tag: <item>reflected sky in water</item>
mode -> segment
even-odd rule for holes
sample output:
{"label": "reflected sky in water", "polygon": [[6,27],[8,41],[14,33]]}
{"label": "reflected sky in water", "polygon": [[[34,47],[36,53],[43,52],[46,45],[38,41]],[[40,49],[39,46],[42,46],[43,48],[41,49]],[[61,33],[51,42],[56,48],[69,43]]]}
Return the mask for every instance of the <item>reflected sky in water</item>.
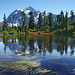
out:
{"label": "reflected sky in water", "polygon": [[9,37],[11,36],[0,37],[0,51],[1,55],[4,54],[9,54],[9,51],[11,53],[10,56],[11,54],[18,55],[22,56],[29,55],[33,56],[39,54],[37,55],[48,56],[50,55],[55,56],[53,55],[62,56],[74,56],[75,54],[74,50],[75,52],[75,39],[73,36],[72,38],[67,36],[63,36],[51,37],[48,35],[36,35],[38,36],[34,35],[29,35],[23,36],[25,35],[18,35],[20,36],[15,36]]}
{"label": "reflected sky in water", "polygon": [[[25,61],[30,58],[35,57],[35,59],[33,60],[29,60],[32,61],[39,61],[41,65],[41,67],[45,68],[46,69],[51,70],[55,72],[59,72],[58,73],[57,75],[61,75],[59,74],[63,75],[64,74],[64,75],[68,74],[69,75],[74,75],[69,72],[73,72],[74,67],[75,69],[75,63],[74,65],[75,61],[75,37],[63,36],[56,36],[52,37],[54,36],[44,35],[14,35],[12,36],[4,36],[0,37],[0,60],[5,59],[9,60],[8,59],[8,57],[12,57],[15,58],[11,60],[13,61],[17,61],[18,60],[22,61],[23,58],[24,60]],[[15,57],[19,57],[21,58],[22,56],[22,59],[19,59]],[[66,70],[64,72],[64,69],[68,69]],[[65,65],[68,64],[68,67]],[[8,72],[7,74],[9,74]],[[36,58],[37,57],[39,58]],[[62,73],[63,71],[63,74]]]}

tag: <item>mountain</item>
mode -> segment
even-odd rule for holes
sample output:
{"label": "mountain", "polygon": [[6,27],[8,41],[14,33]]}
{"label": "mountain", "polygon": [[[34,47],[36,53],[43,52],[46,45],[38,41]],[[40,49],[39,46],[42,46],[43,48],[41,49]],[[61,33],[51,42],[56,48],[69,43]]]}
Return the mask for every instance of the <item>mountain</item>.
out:
{"label": "mountain", "polygon": [[18,9],[17,9],[9,15],[7,19],[7,21],[10,28],[12,26],[12,22],[14,26],[18,26],[21,22],[22,14],[21,16],[21,12],[24,10]]}
{"label": "mountain", "polygon": [[29,12],[33,12],[35,23],[37,23],[40,11],[35,10],[35,9],[30,6],[24,9],[24,10],[28,17],[30,17],[29,14]]}
{"label": "mountain", "polygon": [[0,22],[0,30],[2,28],[3,24],[4,23]]}
{"label": "mountain", "polygon": [[0,22],[0,26],[4,25],[2,24],[4,23]]}
{"label": "mountain", "polygon": [[[29,12],[33,12],[35,23],[39,22],[38,21],[38,19],[40,11],[35,10],[35,9],[30,6],[26,8],[22,10],[23,9],[17,9],[9,15],[7,19],[8,25],[10,28],[12,26],[12,22],[14,26],[18,26],[21,25],[22,19],[21,11],[22,13],[24,11],[25,12],[27,16],[27,20],[29,21],[29,16],[30,18]],[[55,18],[53,19],[55,19],[57,15],[52,16]]]}

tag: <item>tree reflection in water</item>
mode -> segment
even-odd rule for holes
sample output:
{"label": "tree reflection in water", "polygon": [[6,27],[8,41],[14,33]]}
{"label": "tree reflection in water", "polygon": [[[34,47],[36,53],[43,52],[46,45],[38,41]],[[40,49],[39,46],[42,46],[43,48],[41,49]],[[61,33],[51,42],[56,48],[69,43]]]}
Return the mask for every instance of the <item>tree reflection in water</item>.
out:
{"label": "tree reflection in water", "polygon": [[29,55],[33,55],[37,53],[41,54],[42,53],[43,53],[43,57],[44,55],[45,57],[47,52],[51,54],[53,53],[53,50],[57,50],[55,51],[60,52],[61,57],[65,52],[67,54],[69,46],[71,50],[70,53],[71,57],[74,53],[75,42],[73,41],[75,41],[74,38],[75,37],[61,36],[57,36],[53,37],[48,35],[36,35],[38,36],[34,35],[19,35],[17,36],[8,36],[0,37],[3,39],[4,47],[4,53],[6,53],[6,51],[7,45],[10,49],[11,50],[17,55],[24,55],[22,56]]}

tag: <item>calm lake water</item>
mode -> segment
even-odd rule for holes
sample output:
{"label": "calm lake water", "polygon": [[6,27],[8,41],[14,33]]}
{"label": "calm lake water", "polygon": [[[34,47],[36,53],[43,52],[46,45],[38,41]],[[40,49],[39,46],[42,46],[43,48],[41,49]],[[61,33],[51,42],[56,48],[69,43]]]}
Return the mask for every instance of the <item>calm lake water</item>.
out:
{"label": "calm lake water", "polygon": [[1,36],[0,39],[0,75],[75,75],[75,37],[61,36],[55,36],[53,37],[49,35],[13,35],[9,36]]}

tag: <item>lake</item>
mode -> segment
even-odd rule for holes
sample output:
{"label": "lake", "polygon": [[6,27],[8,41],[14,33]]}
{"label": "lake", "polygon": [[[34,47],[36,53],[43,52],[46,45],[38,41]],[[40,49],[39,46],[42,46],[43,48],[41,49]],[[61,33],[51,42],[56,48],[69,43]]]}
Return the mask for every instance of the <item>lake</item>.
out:
{"label": "lake", "polygon": [[0,39],[0,75],[75,75],[75,37],[70,36],[56,35],[58,36],[42,35],[10,35],[6,36],[1,36]]}

